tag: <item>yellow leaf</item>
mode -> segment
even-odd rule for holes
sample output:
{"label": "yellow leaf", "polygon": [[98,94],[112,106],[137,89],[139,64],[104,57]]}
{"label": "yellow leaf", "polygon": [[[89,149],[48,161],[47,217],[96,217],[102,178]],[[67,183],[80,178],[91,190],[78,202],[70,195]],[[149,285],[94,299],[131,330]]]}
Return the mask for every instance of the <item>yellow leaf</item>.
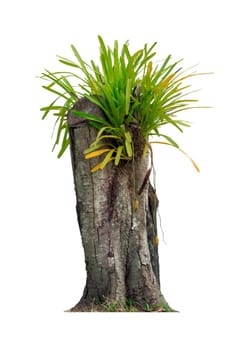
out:
{"label": "yellow leaf", "polygon": [[200,170],[198,166],[195,162],[190,156],[189,158],[191,161],[193,165],[198,172],[200,172]]}
{"label": "yellow leaf", "polygon": [[[105,161],[102,161],[102,162],[98,164],[90,170],[92,171],[90,172],[94,173],[99,170],[102,170],[104,168],[103,163]],[[108,161],[106,161],[105,165],[111,161],[115,159],[116,158],[111,157],[113,158],[108,159]]]}
{"label": "yellow leaf", "polygon": [[147,69],[147,75],[150,75],[152,71],[152,62],[151,60],[148,64]]}
{"label": "yellow leaf", "polygon": [[195,169],[199,172],[200,172],[200,170],[198,166],[192,158],[185,152],[181,149],[172,144],[166,142],[158,141],[151,141],[153,142],[149,142],[151,143],[149,144],[154,143],[168,145],[173,147],[177,149],[190,159],[190,160],[192,163]]}
{"label": "yellow leaf", "polygon": [[88,159],[98,156],[111,150],[109,149],[100,149],[102,150],[98,150],[85,155],[85,158]]}
{"label": "yellow leaf", "polygon": [[189,155],[179,148],[178,148],[183,154],[189,158],[193,165],[195,169],[199,172],[200,172],[200,170],[198,166],[195,162]]}
{"label": "yellow leaf", "polygon": [[167,77],[164,81],[162,81],[161,85],[163,88],[167,87],[167,86],[172,79],[173,79],[176,74],[177,73],[173,73]]}
{"label": "yellow leaf", "polygon": [[92,174],[93,173],[101,169],[102,162],[96,165],[96,166],[91,169]]}

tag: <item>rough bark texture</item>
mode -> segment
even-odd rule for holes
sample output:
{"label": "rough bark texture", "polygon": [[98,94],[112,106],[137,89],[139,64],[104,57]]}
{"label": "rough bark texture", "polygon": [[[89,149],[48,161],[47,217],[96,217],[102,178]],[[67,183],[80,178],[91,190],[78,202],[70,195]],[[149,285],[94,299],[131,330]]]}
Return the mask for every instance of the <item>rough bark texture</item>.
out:
{"label": "rough bark texture", "polygon": [[[69,131],[71,144],[71,154],[77,203],[76,208],[85,256],[87,275],[86,285],[81,299],[77,305],[90,305],[107,300],[112,301],[117,301],[124,304],[129,299],[142,306],[146,304],[154,305],[160,303],[166,304],[160,290],[160,284],[156,220],[156,213],[158,201],[155,191],[149,183],[138,198],[139,208],[135,210],[134,205],[135,194],[141,186],[147,171],[148,163],[147,157],[143,159],[137,155],[135,159],[135,172],[133,171],[132,162],[124,162],[116,168],[111,162],[101,171],[91,173],[90,169],[102,160],[97,158],[86,160],[83,153],[95,139],[97,131],[85,120],[69,113],[68,118]],[[98,106],[83,98],[73,107],[80,111],[104,118],[105,116]],[[79,309],[75,306],[74,310]]]}

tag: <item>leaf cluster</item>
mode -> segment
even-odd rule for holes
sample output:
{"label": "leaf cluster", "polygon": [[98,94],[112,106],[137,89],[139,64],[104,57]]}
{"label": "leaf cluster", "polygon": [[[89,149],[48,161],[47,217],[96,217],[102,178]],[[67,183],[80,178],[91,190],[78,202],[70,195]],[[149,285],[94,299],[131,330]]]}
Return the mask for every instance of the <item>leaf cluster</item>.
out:
{"label": "leaf cluster", "polygon": [[[89,158],[104,155],[103,161],[91,170],[96,171],[105,167],[108,162],[113,161],[117,167],[121,160],[128,160],[134,158],[134,151],[136,147],[132,131],[133,126],[138,129],[142,139],[147,143],[149,136],[163,137],[171,145],[178,148],[177,143],[168,135],[161,133],[161,128],[166,125],[171,125],[182,132],[184,127],[189,127],[189,123],[176,117],[179,112],[193,108],[201,108],[196,105],[197,100],[187,97],[194,91],[190,91],[191,85],[186,82],[192,77],[199,75],[193,68],[185,69],[181,67],[182,60],[173,62],[170,54],[162,61],[156,63],[156,42],[151,45],[145,44],[143,48],[131,54],[129,48],[128,42],[124,43],[120,49],[117,39],[112,48],[106,45],[101,36],[98,36],[100,48],[100,59],[97,65],[92,59],[88,64],[83,59],[73,44],[71,47],[75,60],[72,60],[59,56],[59,62],[68,67],[73,71],[51,72],[47,70],[40,77],[50,83],[44,87],[56,97],[49,106],[43,107],[43,119],[51,112],[56,116],[55,125],[57,133],[53,149],[56,145],[60,144],[59,158],[69,146],[68,128],[66,117],[69,110],[74,114],[89,120],[91,125],[99,130],[96,140],[85,152],[85,157]],[[101,108],[106,116],[106,121],[92,115],[73,110],[74,105],[80,97],[86,97]]]}

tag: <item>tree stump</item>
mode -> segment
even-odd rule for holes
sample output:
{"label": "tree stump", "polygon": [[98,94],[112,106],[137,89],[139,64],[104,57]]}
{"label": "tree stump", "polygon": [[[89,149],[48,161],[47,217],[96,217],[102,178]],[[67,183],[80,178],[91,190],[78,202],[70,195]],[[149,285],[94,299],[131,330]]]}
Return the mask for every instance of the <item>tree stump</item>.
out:
{"label": "tree stump", "polygon": [[[102,170],[92,173],[91,168],[101,161],[101,157],[88,160],[84,158],[84,152],[96,138],[97,130],[89,124],[88,120],[76,116],[68,112],[68,123],[70,139],[70,146],[76,197],[76,210],[85,256],[87,279],[83,294],[78,304],[70,311],[79,311],[83,308],[87,311],[91,311],[93,305],[99,305],[106,302],[116,302],[120,305],[125,305],[129,300],[140,309],[144,309],[145,305],[168,305],[163,296],[160,289],[158,246],[156,215],[158,204],[156,193],[151,184],[147,183],[141,194],[137,197],[139,205],[137,209],[134,204],[134,199],[144,180],[148,167],[148,157],[143,158],[141,152],[136,152],[134,159],[134,172],[132,161],[122,161],[117,167],[111,162]],[[86,98],[82,98],[75,104],[74,109],[100,117],[105,118],[103,111],[96,105],[91,102]]]}

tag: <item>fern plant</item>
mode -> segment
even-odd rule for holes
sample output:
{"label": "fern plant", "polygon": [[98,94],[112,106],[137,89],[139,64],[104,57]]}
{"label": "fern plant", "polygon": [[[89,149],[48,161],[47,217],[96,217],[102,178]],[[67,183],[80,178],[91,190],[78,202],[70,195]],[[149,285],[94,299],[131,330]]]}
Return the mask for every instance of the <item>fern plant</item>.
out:
{"label": "fern plant", "polygon": [[[177,118],[179,112],[193,108],[202,108],[195,103],[199,101],[188,97],[192,93],[191,86],[187,81],[191,78],[206,73],[198,73],[191,68],[186,70],[181,67],[182,60],[173,62],[170,54],[160,63],[156,63],[156,42],[150,46],[145,44],[143,48],[134,53],[130,53],[128,42],[124,43],[120,49],[118,41],[114,42],[113,49],[106,45],[101,36],[98,36],[100,48],[100,60],[97,64],[92,60],[88,63],[84,61],[73,44],[71,48],[74,56],[74,60],[58,56],[60,63],[69,68],[69,70],[54,72],[45,70],[40,77],[48,83],[42,87],[54,95],[54,98],[50,105],[42,108],[44,120],[50,112],[56,117],[55,124],[56,135],[53,150],[57,145],[61,146],[57,157],[61,157],[69,145],[69,140],[67,120],[67,114],[69,110],[75,115],[89,120],[90,124],[98,130],[96,139],[84,153],[87,159],[103,155],[102,161],[93,168],[93,172],[102,169],[112,160],[117,167],[121,161],[133,160],[139,139],[134,137],[134,130],[136,130],[144,144],[143,153],[150,149],[149,137],[157,137],[152,143],[163,143],[180,149],[177,143],[168,135],[161,132],[162,127],[169,124],[182,132],[184,127],[191,126],[188,122]],[[97,105],[105,112],[106,120],[73,109],[74,104],[84,96]],[[190,158],[197,170],[199,170],[194,161]]]}

